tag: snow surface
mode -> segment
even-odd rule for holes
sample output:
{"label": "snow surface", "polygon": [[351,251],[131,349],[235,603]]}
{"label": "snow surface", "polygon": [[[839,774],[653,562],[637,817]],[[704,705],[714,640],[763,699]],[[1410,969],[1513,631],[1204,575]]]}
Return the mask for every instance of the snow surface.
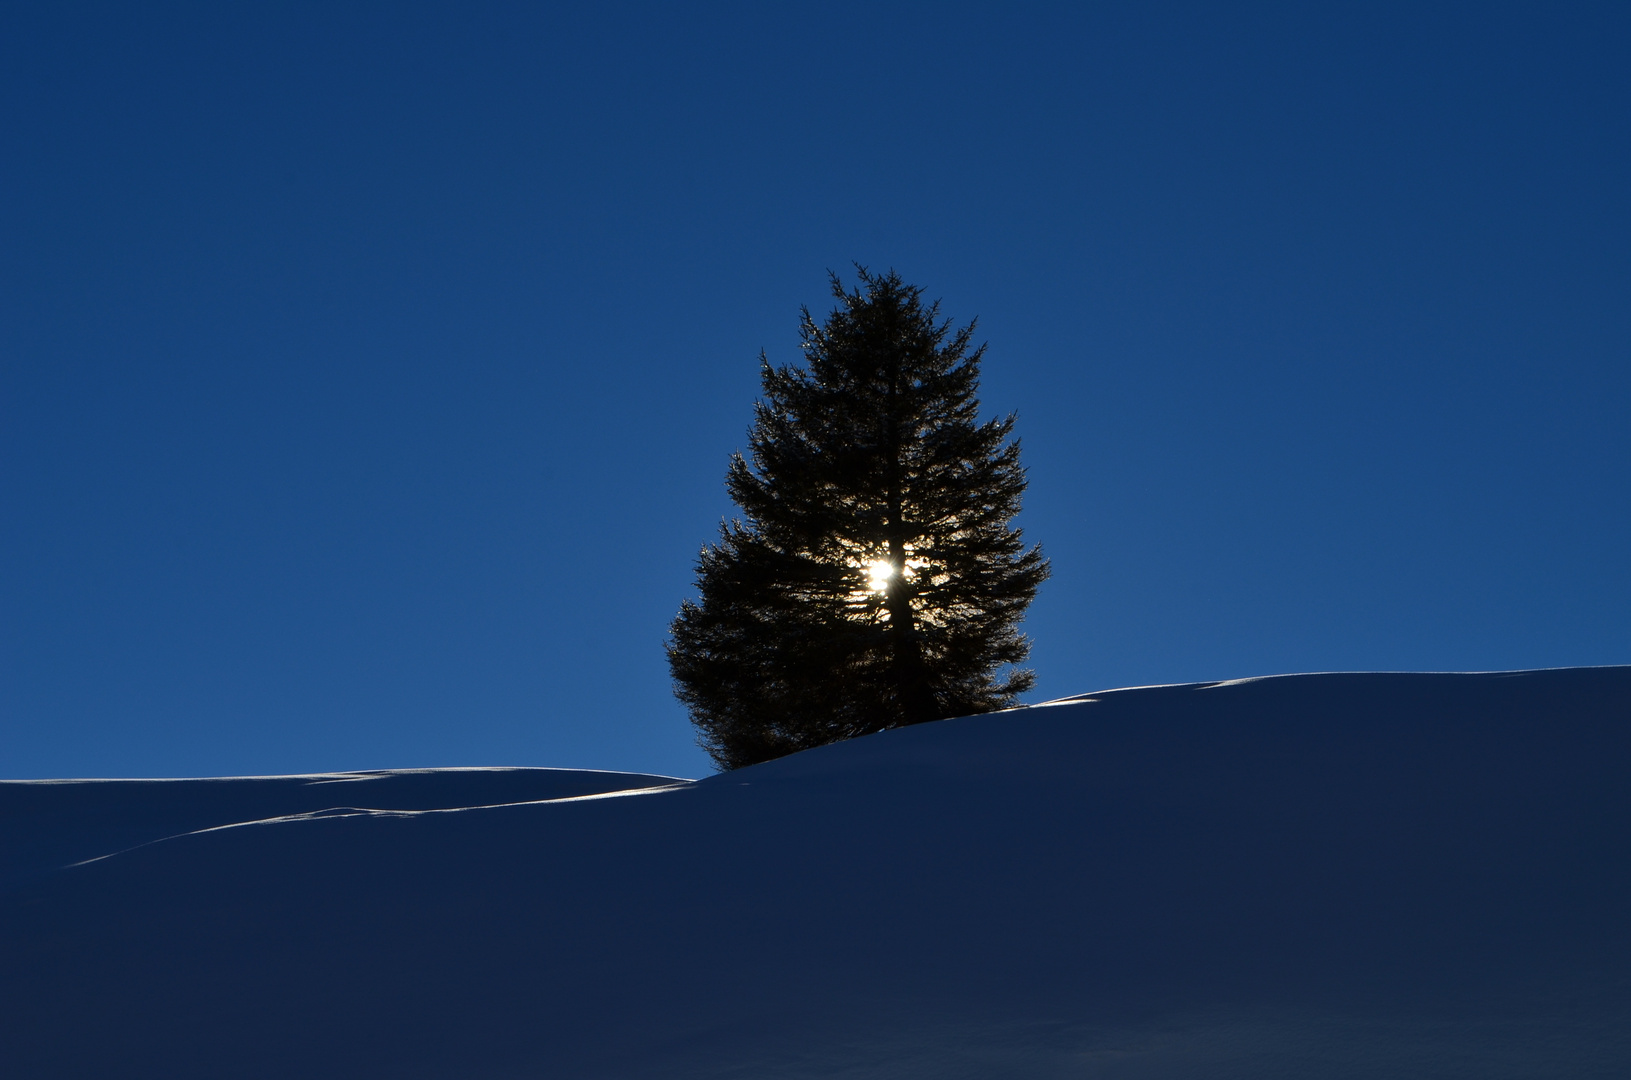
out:
{"label": "snow surface", "polygon": [[1631,1077],[1631,667],[1483,674],[1323,674],[1105,692],[1044,706],[901,729],[691,783],[650,776],[546,770],[457,770],[224,780],[0,783],[0,1070],[15,1077],[708,1077],[1477,1078]]}
{"label": "snow surface", "polygon": [[0,893],[44,872],[187,833],[234,824],[335,810],[341,802],[355,802],[374,809],[427,810],[553,799],[687,782],[676,778],[604,771],[525,768],[449,768],[375,771],[284,776],[194,779],[0,781]]}

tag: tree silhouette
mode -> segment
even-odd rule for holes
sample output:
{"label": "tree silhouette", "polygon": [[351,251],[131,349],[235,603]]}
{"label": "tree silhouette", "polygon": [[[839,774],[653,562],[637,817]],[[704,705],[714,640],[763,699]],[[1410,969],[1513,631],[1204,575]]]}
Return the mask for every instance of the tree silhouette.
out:
{"label": "tree silhouette", "polygon": [[832,275],[836,308],[821,326],[802,310],[804,366],[772,367],[761,354],[763,398],[757,405],[747,455],[733,454],[725,484],[744,517],[722,526],[719,542],[703,548],[697,566],[698,600],[684,602],[666,646],[677,697],[687,706],[701,743],[722,768],[736,768],[822,744],[898,726],[1007,707],[1035,682],[1033,672],[1011,668],[1028,657],[1029,641],[1016,627],[1050,569],[1038,546],[1026,550],[1012,520],[1026,485],[1012,416],[979,424],[976,392],[983,347],[969,347],[975,324],[956,330],[893,272],[876,276],[858,267],[860,287],[850,292]]}

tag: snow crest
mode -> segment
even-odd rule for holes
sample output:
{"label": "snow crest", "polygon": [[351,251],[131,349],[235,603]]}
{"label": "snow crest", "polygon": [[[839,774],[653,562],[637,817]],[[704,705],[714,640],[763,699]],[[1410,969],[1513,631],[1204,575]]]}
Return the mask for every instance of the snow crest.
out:
{"label": "snow crest", "polygon": [[1106,1078],[1623,1077],[1631,1068],[1631,667],[1478,674],[1319,674],[1123,690],[884,733],[698,781],[544,770],[457,770],[322,777],[1,784],[0,1051],[11,1075],[35,1077],[1102,1077]]}

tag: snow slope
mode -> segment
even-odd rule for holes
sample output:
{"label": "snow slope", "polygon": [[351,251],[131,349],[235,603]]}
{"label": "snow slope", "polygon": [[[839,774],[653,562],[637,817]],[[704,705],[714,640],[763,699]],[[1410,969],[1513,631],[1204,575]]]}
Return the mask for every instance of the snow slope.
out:
{"label": "snow slope", "polygon": [[[218,820],[289,797],[269,822],[198,831],[48,874],[17,871],[0,905],[0,1063],[15,1077],[1103,1077],[1108,1078],[1627,1077],[1631,1065],[1631,667],[1468,675],[1329,674],[1128,690],[889,732],[690,784],[637,776],[564,801],[535,801],[554,780],[461,771],[443,792],[475,805],[524,789],[530,801],[462,810],[431,794],[440,774],[326,786],[307,779],[179,782],[155,825]],[[93,845],[101,784],[6,785],[0,807],[29,806],[29,830],[75,842],[22,848],[26,861]],[[349,807],[395,783],[424,790],[389,807],[313,815],[332,788]],[[153,805],[155,788],[131,790],[105,805]]]}
{"label": "snow slope", "polygon": [[618,772],[529,768],[448,768],[212,779],[0,781],[0,893],[47,871],[191,832],[238,823],[333,810],[354,803],[376,809],[431,810],[552,799],[686,782],[675,778]]}

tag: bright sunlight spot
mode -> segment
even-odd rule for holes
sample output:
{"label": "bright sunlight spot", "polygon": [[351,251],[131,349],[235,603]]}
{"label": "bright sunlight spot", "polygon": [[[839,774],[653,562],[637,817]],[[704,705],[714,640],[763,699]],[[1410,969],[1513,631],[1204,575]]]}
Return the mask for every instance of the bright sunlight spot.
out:
{"label": "bright sunlight spot", "polygon": [[876,561],[868,565],[871,587],[875,591],[881,593],[886,591],[888,581],[894,574],[893,568],[888,561]]}

